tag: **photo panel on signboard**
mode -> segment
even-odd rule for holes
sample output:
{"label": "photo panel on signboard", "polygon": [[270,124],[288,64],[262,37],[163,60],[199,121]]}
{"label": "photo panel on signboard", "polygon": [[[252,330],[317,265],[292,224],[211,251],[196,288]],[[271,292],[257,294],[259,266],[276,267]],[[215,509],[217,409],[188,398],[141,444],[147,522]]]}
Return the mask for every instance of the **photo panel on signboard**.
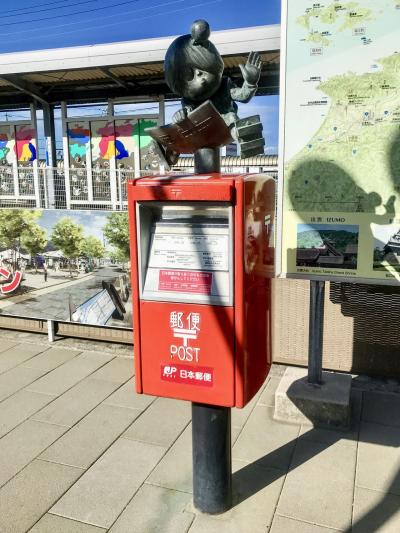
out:
{"label": "photo panel on signboard", "polygon": [[29,317],[87,324],[128,328],[132,327],[129,251],[127,212],[56,210],[1,209],[0,215],[0,312],[4,315]]}

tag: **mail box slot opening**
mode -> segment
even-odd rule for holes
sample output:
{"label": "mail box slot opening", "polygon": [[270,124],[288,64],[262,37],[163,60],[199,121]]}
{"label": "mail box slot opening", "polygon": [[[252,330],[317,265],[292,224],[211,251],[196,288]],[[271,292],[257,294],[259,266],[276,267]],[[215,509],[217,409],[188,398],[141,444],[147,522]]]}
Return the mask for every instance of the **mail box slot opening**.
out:
{"label": "mail box slot opening", "polygon": [[233,234],[232,207],[226,203],[213,203],[203,202],[178,204],[146,201],[138,202],[136,211],[139,249],[139,288],[141,300],[169,301],[229,306],[233,305]]}

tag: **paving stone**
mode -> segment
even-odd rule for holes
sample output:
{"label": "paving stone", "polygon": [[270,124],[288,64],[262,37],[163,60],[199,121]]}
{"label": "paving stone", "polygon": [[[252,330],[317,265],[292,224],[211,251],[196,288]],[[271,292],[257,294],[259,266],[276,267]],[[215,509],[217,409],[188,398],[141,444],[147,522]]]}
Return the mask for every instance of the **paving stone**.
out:
{"label": "paving stone", "polygon": [[288,367],[289,366],[281,364],[275,363],[271,366],[269,373],[269,377],[282,377]]}
{"label": "paving stone", "polygon": [[262,393],[259,398],[258,403],[260,405],[265,405],[270,407],[274,407],[275,403],[275,393],[278,386],[282,377],[272,376],[269,380]]}
{"label": "paving stone", "polygon": [[400,470],[400,431],[398,427],[380,425],[363,422],[361,426],[358,453],[356,480],[356,485],[374,490],[389,492],[395,494],[400,495],[400,477],[398,474]]}
{"label": "paving stone", "polygon": [[363,392],[363,401],[362,420],[367,422],[390,425],[393,426],[400,427],[400,395],[387,393],[373,392]]}
{"label": "paving stone", "polygon": [[88,468],[121,434],[133,421],[139,415],[141,411],[101,404],[90,413],[80,422],[71,429],[62,437],[47,449],[40,457],[42,459],[68,465],[84,468]]}
{"label": "paving stone", "polygon": [[302,522],[278,515],[276,514],[271,528],[269,533],[335,533],[338,531],[332,529],[323,527],[318,525]]}
{"label": "paving stone", "polygon": [[0,487],[8,481],[31,461],[36,457],[65,432],[65,428],[58,426],[28,420],[0,439]]}
{"label": "paving stone", "polygon": [[197,515],[192,525],[189,530],[189,533],[243,533],[251,531],[251,533],[265,533],[269,530],[264,526],[259,526],[251,524],[249,530],[249,524],[244,524],[240,521],[234,521],[230,519],[218,519],[214,516],[209,516],[204,514],[202,515]]}
{"label": "paving stone", "polygon": [[92,377],[96,379],[101,379],[113,381],[123,384],[133,376],[134,368],[133,356],[131,359],[125,358],[121,358],[117,357],[105,365],[94,373]]}
{"label": "paving stone", "polygon": [[35,460],[17,475],[0,490],[0,531],[7,533],[24,533],[37,522],[37,521],[47,510],[82,474],[82,470],[70,467]]}
{"label": "paving stone", "polygon": [[141,488],[137,493],[114,525],[109,531],[111,533],[154,533],[158,532],[167,533],[186,533],[195,516],[185,510],[191,499],[190,495],[184,493],[145,484]]}
{"label": "paving stone", "polygon": [[100,380],[88,378],[80,382],[64,394],[55,400],[49,405],[34,415],[32,418],[39,421],[71,427],[75,424],[107,397],[118,387],[118,383],[110,381]]}
{"label": "paving stone", "polygon": [[240,409],[238,408],[231,408],[231,423],[233,427],[238,427],[242,428],[245,423],[253,410],[259,398],[259,394],[257,394],[245,407]]}
{"label": "paving stone", "polygon": [[242,460],[250,462],[256,461],[261,466],[273,467],[281,470],[288,470],[291,457],[296,443],[296,439],[299,432],[299,426],[291,424],[287,424],[279,422],[273,420],[272,415],[273,411],[271,407],[257,405],[251,414],[241,434],[233,447],[233,457]]}
{"label": "paving stone", "polygon": [[126,438],[143,442],[147,442],[161,446],[169,447],[184,429],[189,422],[191,417],[191,407],[189,402],[164,398],[158,398],[142,415],[123,435]]}
{"label": "paving stone", "polygon": [[105,529],[93,526],[61,517],[59,516],[48,513],[31,529],[30,528],[29,533],[106,533]]}
{"label": "paving stone", "polygon": [[99,354],[92,352],[85,352],[65,363],[37,381],[28,388],[34,392],[38,392],[56,395],[60,395],[91,374],[96,370],[111,360],[112,356],[105,354]]}
{"label": "paving stone", "polygon": [[0,356],[0,374],[15,367],[33,357],[46,349],[45,346],[38,345],[22,344],[18,344],[5,351],[1,351]]}
{"label": "paving stone", "polygon": [[165,452],[165,448],[121,438],[112,445],[104,454],[53,507],[50,512],[61,516],[108,529],[111,526]]}
{"label": "paving stone", "polygon": [[232,424],[231,431],[231,440],[232,446],[234,445],[238,438],[242,430],[242,427],[238,426],[233,426]]}
{"label": "paving stone", "polygon": [[54,370],[54,369],[68,361],[78,356],[81,352],[74,350],[70,349],[56,348],[51,348],[28,360],[23,363],[23,367],[42,369],[48,371]]}
{"label": "paving stone", "polygon": [[20,391],[11,396],[0,404],[0,438],[49,403],[56,397],[32,392],[24,390],[20,390]]}
{"label": "paving stone", "polygon": [[156,398],[153,396],[142,394],[137,394],[135,390],[134,380],[131,379],[103,402],[106,404],[135,409],[145,410]]}
{"label": "paving stone", "polygon": [[354,479],[356,459],[356,449],[352,446],[338,443],[330,445],[299,438],[288,475],[285,482],[277,510],[279,514],[296,519],[335,529],[345,529],[350,527],[352,508]]}
{"label": "paving stone", "polygon": [[272,522],[274,511],[278,502],[285,476],[285,472],[273,469],[261,467],[256,464],[247,464],[240,461],[233,461],[233,505],[232,509],[222,514],[213,517],[214,520],[221,521],[223,524],[230,523],[233,531],[239,530],[244,531],[259,532],[265,532]]}
{"label": "paving stone", "polygon": [[1,353],[8,350],[17,344],[17,341],[6,339],[5,339],[3,334],[4,332],[4,330],[2,330],[2,339],[0,347],[0,353]]}
{"label": "paving stone", "polygon": [[190,424],[166,454],[150,475],[147,481],[152,484],[188,493],[192,493],[192,431]]}
{"label": "paving stone", "polygon": [[4,400],[19,390],[34,382],[46,373],[46,371],[38,369],[25,368],[21,366],[18,366],[0,375],[0,401]]}
{"label": "paving stone", "polygon": [[356,487],[354,500],[353,523],[352,533],[398,533],[400,530],[400,497],[392,494],[387,494],[358,487]]}

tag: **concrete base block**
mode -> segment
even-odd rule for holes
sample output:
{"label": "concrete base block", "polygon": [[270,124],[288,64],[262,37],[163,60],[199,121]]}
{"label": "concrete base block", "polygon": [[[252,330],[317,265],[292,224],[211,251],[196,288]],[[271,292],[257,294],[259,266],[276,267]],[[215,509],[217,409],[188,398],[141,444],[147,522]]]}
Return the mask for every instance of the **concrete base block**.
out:
{"label": "concrete base block", "polygon": [[340,428],[350,428],[350,395],[352,379],[351,375],[339,374],[331,372],[323,372],[323,384],[319,386],[309,384],[307,380],[307,369],[290,367],[286,369],[275,394],[275,404],[274,419],[281,421],[302,424],[312,424],[317,427]]}

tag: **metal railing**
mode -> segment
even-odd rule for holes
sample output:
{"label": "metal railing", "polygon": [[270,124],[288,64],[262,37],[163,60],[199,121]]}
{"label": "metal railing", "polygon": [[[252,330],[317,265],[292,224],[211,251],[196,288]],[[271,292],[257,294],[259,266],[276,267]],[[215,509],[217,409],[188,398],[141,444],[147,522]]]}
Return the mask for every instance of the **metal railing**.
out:
{"label": "metal railing", "polygon": [[[105,169],[64,169],[62,165],[56,167],[24,167],[0,166],[0,207],[12,207],[50,209],[107,210],[127,210],[127,181],[138,176],[133,170],[119,169],[115,170]],[[277,171],[271,168],[255,167],[244,169],[234,166],[221,169],[227,173],[235,173],[247,171],[254,172],[265,172],[277,177]],[[174,173],[192,173],[193,169],[189,167],[182,168],[178,167]],[[150,171],[142,171],[140,175],[150,175]]]}

